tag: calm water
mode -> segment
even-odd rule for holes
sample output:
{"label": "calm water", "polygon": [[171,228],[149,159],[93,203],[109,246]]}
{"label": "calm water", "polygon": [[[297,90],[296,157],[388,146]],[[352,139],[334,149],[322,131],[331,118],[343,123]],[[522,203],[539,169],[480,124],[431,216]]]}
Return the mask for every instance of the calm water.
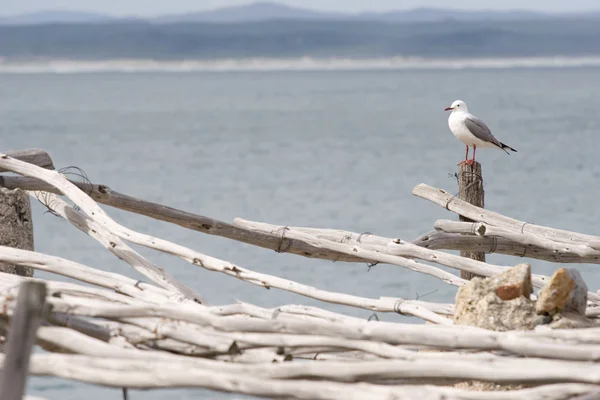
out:
{"label": "calm water", "polygon": [[[464,147],[448,130],[444,108],[457,98],[467,101],[472,112],[486,121],[499,139],[519,150],[510,156],[488,148],[477,153],[485,171],[486,207],[526,221],[597,234],[600,163],[597,156],[600,145],[600,69],[563,69],[367,72],[285,72],[146,74],[0,75],[0,133],[2,150],[41,147],[50,152],[57,167],[76,165],[85,170],[92,181],[106,184],[118,191],[227,221],[237,217],[277,224],[334,228],[411,239],[430,229],[437,218],[456,218],[453,214],[411,195],[411,188],[422,182],[454,191],[457,183],[449,176],[464,155]],[[454,290],[434,279],[390,266],[376,266],[369,273],[366,266],[309,260],[239,244],[108,208],[109,213],[124,224],[249,268],[323,288],[367,297],[394,296],[412,298],[431,291],[428,301],[452,302]],[[139,250],[204,295],[214,305],[240,300],[268,307],[293,303],[313,304],[367,318],[369,311],[330,306],[280,291],[261,289],[220,274],[207,272],[171,257],[143,249]],[[93,240],[35,206],[36,250],[135,277],[123,262],[118,261]],[[120,392],[61,380],[32,378],[28,392],[52,399],[120,399]],[[180,399],[230,397],[205,391],[131,392],[131,399]],[[592,290],[600,286],[598,267],[579,266]],[[550,274],[555,266],[533,260],[534,272]],[[488,259],[491,263],[514,264],[520,260],[491,254]],[[403,320],[399,315],[379,315],[384,320]]]}

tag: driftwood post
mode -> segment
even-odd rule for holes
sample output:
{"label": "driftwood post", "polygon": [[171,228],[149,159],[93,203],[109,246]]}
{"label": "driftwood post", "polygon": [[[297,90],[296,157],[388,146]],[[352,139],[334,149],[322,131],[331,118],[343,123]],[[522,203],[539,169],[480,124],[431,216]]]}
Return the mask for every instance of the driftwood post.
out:
{"label": "driftwood post", "polygon": [[[19,189],[11,190],[4,188],[0,188],[0,245],[12,247],[27,250],[34,250],[33,226],[32,222],[31,207],[29,196],[24,191]],[[22,161],[37,165],[44,168],[53,169],[53,163],[49,155],[44,151],[40,149],[28,149],[23,150],[8,152],[7,155]],[[30,277],[34,274],[31,268],[0,263],[0,271]]]}
{"label": "driftwood post", "polygon": [[[31,207],[29,197],[24,191],[19,189],[11,190],[4,188],[0,188],[0,245],[12,247],[27,250],[34,250],[33,226],[32,221]],[[31,268],[0,263],[0,271],[30,277],[34,274]]]}
{"label": "driftwood post", "polygon": [[[0,190],[0,245],[27,250],[34,250],[34,239],[31,206],[28,194],[20,189],[11,190],[3,187]],[[44,168],[53,169],[53,163],[48,153],[40,149],[29,149],[9,152],[8,151],[7,155],[26,162],[31,163]],[[20,275],[29,277],[33,276],[33,269],[28,267],[18,266],[5,263],[0,263],[0,272]],[[0,340],[0,353],[3,351],[4,345]]]}
{"label": "driftwood post", "polygon": [[[484,208],[484,192],[481,163],[475,161],[473,164],[469,165],[461,162],[458,166],[458,175],[459,197],[462,200],[479,207]],[[479,261],[485,262],[485,252],[461,251],[459,255]],[[469,280],[478,275],[465,271],[461,271],[461,278]],[[462,216],[458,216],[460,221],[475,222]]]}
{"label": "driftwood post", "polygon": [[27,281],[20,285],[16,308],[12,318],[9,330],[5,357],[0,380],[0,400],[22,400],[28,372],[29,360],[36,337],[37,329],[42,320],[46,294],[46,287],[45,283]]}

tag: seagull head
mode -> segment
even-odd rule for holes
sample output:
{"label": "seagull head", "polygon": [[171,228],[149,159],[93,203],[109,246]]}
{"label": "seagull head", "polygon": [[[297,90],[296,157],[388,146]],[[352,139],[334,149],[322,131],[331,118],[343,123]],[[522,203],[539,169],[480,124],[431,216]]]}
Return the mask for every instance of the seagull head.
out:
{"label": "seagull head", "polygon": [[461,100],[455,100],[451,105],[451,106],[445,109],[445,111],[460,112],[468,112],[467,106],[466,103]]}

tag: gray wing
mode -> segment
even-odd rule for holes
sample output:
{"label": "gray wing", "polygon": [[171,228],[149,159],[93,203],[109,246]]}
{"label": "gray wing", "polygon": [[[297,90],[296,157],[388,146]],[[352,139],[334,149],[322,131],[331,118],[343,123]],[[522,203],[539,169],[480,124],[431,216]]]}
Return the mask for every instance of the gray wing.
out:
{"label": "gray wing", "polygon": [[473,116],[469,116],[464,121],[466,126],[473,135],[482,141],[489,142],[501,148],[503,148],[502,144],[494,137],[490,130],[484,122]]}

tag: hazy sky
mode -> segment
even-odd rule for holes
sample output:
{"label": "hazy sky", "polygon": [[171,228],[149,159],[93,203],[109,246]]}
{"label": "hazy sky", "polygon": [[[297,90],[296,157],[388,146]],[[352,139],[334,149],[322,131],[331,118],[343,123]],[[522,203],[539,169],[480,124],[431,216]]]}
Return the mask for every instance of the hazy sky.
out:
{"label": "hazy sky", "polygon": [[[406,9],[418,7],[430,7],[492,9],[523,9],[553,11],[573,11],[600,10],[600,0],[572,0],[568,1],[550,0],[496,0],[492,1],[472,0],[406,0],[402,1],[394,0],[277,0],[277,2],[300,7],[323,10],[331,10],[352,12],[370,10],[380,11],[395,9]],[[140,15],[145,16],[196,11],[227,6],[243,4],[253,2],[248,0],[97,0],[0,0],[2,4],[0,8],[0,15],[9,15],[42,10],[55,9],[94,11],[116,15]]]}

